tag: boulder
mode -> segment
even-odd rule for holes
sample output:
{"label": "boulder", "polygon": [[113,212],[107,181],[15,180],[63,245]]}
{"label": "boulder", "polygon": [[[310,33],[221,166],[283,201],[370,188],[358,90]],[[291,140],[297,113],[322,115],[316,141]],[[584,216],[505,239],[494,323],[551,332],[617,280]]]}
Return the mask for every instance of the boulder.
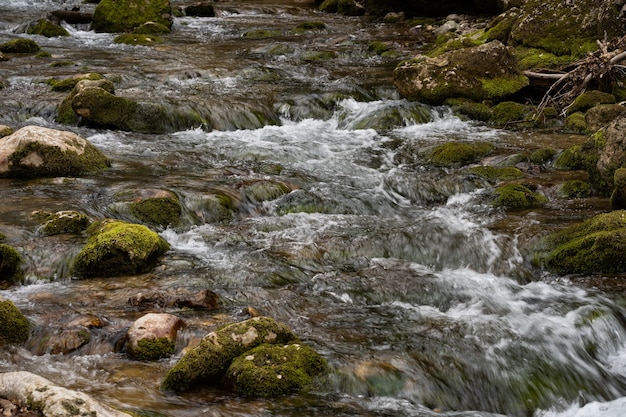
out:
{"label": "boulder", "polygon": [[479,46],[450,51],[435,57],[420,55],[413,59],[399,64],[394,71],[394,83],[401,96],[414,101],[419,101],[427,104],[440,105],[447,99],[454,98],[464,98],[479,102],[486,100],[501,100],[518,92],[529,83],[528,78],[519,70],[517,60],[511,49],[505,46],[502,42],[496,40]]}
{"label": "boulder", "polygon": [[31,34],[41,35],[47,37],[63,37],[70,36],[69,32],[59,24],[51,21],[47,19],[41,19],[32,24],[26,29],[26,33]]}
{"label": "boulder", "polygon": [[107,277],[148,272],[155,266],[164,253],[168,251],[170,247],[168,243],[156,233],[145,226],[127,223],[122,221],[108,219],[93,224],[89,230],[91,235],[87,243],[73,261],[72,272],[79,277]]}
{"label": "boulder", "polygon": [[171,356],[174,353],[177,333],[180,328],[184,326],[184,322],[179,318],[171,314],[159,313],[150,313],[143,316],[134,322],[127,331],[126,335],[127,341],[127,350],[130,356],[136,359],[148,361],[155,360]]}
{"label": "boulder", "polygon": [[130,305],[140,310],[160,308],[185,308],[199,310],[214,310],[220,307],[220,297],[215,293],[209,290],[203,290],[193,293],[181,288],[177,289],[168,289],[168,291],[141,292],[129,297],[128,301]]}
{"label": "boulder", "polygon": [[185,16],[202,17],[215,17],[215,11],[213,2],[197,2],[183,7],[182,9]]}
{"label": "boulder", "polygon": [[0,243],[0,282],[17,283],[22,279],[23,274],[21,268],[21,264],[24,262],[22,258],[15,248],[5,243]]}
{"label": "boulder", "polygon": [[216,384],[220,382],[234,359],[255,347],[265,344],[286,344],[299,341],[297,337],[287,326],[268,317],[255,317],[245,321],[224,326],[205,336],[197,346],[189,350],[174,366],[168,373],[161,386],[164,391],[182,392],[199,384]]}
{"label": "boulder", "polygon": [[68,326],[64,328],[57,328],[49,326],[38,330],[37,336],[28,341],[25,347],[35,355],[58,354],[68,354],[77,350],[91,341],[91,334],[87,328],[80,326]]}
{"label": "boulder", "polygon": [[97,32],[107,32],[114,33],[131,31],[147,22],[154,22],[162,25],[168,28],[172,27],[171,5],[169,0],[102,0],[95,9],[92,20],[91,28]]}
{"label": "boulder", "polygon": [[599,129],[606,126],[618,117],[622,115],[626,109],[625,107],[620,104],[599,104],[589,109],[585,114],[585,123],[589,132],[595,132]]}
{"label": "boulder", "polygon": [[133,200],[129,203],[129,209],[132,215],[136,217],[140,222],[163,227],[171,226],[175,226],[179,223],[182,212],[182,206],[177,196],[172,191],[157,189],[145,189],[134,192]]}
{"label": "boulder", "polygon": [[21,311],[16,307],[14,303],[9,300],[4,300],[0,299],[0,346],[7,344],[22,343],[28,339],[30,330],[30,325],[28,321]]}
{"label": "boulder", "polygon": [[623,113],[616,118],[597,134],[602,134],[604,146],[600,151],[596,166],[602,179],[612,188],[615,171],[620,168],[626,167],[626,114]]}
{"label": "boulder", "polygon": [[42,234],[46,236],[69,233],[78,233],[88,228],[91,222],[90,218],[84,214],[74,210],[65,210],[52,213],[46,213],[38,212],[34,213],[37,217],[41,216],[44,221],[40,230]]}
{"label": "boulder", "polygon": [[495,198],[491,204],[495,207],[502,207],[511,210],[523,210],[543,206],[549,201],[545,196],[530,189],[524,185],[520,184],[507,184],[496,188],[495,193]]}
{"label": "boulder", "polygon": [[40,50],[40,46],[34,41],[30,39],[23,38],[19,38],[0,44],[0,52],[7,53],[32,53],[36,52]]}
{"label": "boulder", "polygon": [[26,371],[0,373],[0,398],[9,398],[18,403],[25,404],[32,410],[40,410],[45,417],[73,417],[80,416],[103,417],[129,417],[129,414],[116,410],[96,401],[86,394],[61,387],[42,377]]}
{"label": "boulder", "polygon": [[26,126],[11,134],[0,139],[0,177],[15,178],[29,178],[47,176],[77,176],[98,171],[110,167],[110,162],[104,154],[93,145],[85,139],[72,132],[58,130],[36,126]]}
{"label": "boulder", "polygon": [[607,213],[601,214],[583,222],[548,236],[543,243],[544,253],[539,258],[544,266],[548,269],[561,274],[621,273],[626,272],[626,258],[624,254],[626,250],[626,210],[617,210]]}
{"label": "boulder", "polygon": [[325,359],[311,347],[295,343],[285,345],[279,345],[263,344],[236,358],[229,367],[226,374],[226,380],[238,394],[250,397],[276,397],[303,391],[311,387],[316,376],[327,374],[327,365]]}
{"label": "boulder", "polygon": [[436,166],[445,167],[462,166],[477,162],[481,157],[485,156],[496,148],[493,144],[486,142],[448,142],[437,146],[429,152],[427,152],[427,158],[430,163]]}
{"label": "boulder", "polygon": [[99,88],[111,94],[115,94],[115,88],[112,82],[95,73],[91,74],[83,75],[60,81],[58,83],[51,82],[53,90],[58,91],[62,91],[69,87],[71,91],[68,95],[61,103],[57,109],[57,122],[65,124],[78,124],[80,117],[74,110],[72,104],[75,96],[87,89],[94,88]]}
{"label": "boulder", "polygon": [[591,50],[597,49],[596,40],[609,39],[623,36],[623,29],[626,24],[626,14],[621,11],[624,1],[605,0],[591,1],[527,0],[521,8],[520,18],[515,22],[511,30],[509,44],[518,45],[542,49],[558,56],[567,55],[578,57]]}

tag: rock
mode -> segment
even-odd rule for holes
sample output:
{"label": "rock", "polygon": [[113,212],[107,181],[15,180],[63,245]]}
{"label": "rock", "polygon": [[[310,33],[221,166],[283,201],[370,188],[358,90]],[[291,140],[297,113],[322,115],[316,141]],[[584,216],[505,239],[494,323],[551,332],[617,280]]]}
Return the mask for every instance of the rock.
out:
{"label": "rock", "polygon": [[[114,38],[114,43],[119,44],[150,46],[150,45],[162,43],[163,41],[160,37],[150,34],[137,33],[133,32],[134,33],[123,34],[118,36]],[[144,27],[145,25],[141,26]]]}
{"label": "rock", "polygon": [[548,269],[562,274],[626,273],[626,259],[623,254],[626,249],[626,211],[618,210],[607,213],[601,214],[583,222],[548,236],[543,243],[545,252],[540,256],[541,262]]}
{"label": "rock", "polygon": [[588,197],[591,193],[591,189],[590,185],[586,182],[581,180],[571,180],[565,182],[561,187],[559,191],[562,196],[569,199],[576,198],[581,198]]}
{"label": "rock", "polygon": [[54,354],[68,354],[77,350],[81,347],[89,343],[91,339],[91,334],[86,328],[77,326],[69,326],[66,328],[55,328],[47,327],[41,330],[36,339],[28,343],[26,347],[34,354],[39,355]]}
{"label": "rock", "polygon": [[153,22],[147,22],[133,30],[133,34],[146,35],[152,35],[167,34],[171,32],[169,28],[159,23]]}
{"label": "rock", "polygon": [[244,186],[242,190],[246,198],[251,201],[257,203],[267,201],[274,200],[285,194],[289,193],[292,189],[283,182],[265,180],[255,182],[249,185]]}
{"label": "rock", "polygon": [[[69,91],[73,90],[78,83],[83,80],[92,80],[90,81],[104,80],[104,76],[98,73],[89,73],[87,74],[77,74],[70,77],[59,80],[53,79],[46,81],[51,87],[51,91]],[[94,84],[113,92],[113,86],[111,83],[107,88],[103,87],[103,83]]]}
{"label": "rock", "polygon": [[79,120],[79,115],[74,111],[72,103],[75,96],[87,89],[94,88],[99,88],[111,94],[115,94],[115,89],[112,82],[96,75],[89,74],[86,77],[81,75],[78,80],[74,81],[73,77],[67,81],[62,81],[58,82],[63,86],[59,87],[65,90],[65,86],[74,85],[66,98],[62,102],[57,109],[57,122],[65,124],[77,124]]}
{"label": "rock", "polygon": [[457,166],[461,166],[476,162],[482,157],[486,155],[495,149],[495,145],[485,142],[449,142],[441,145],[437,146],[427,154],[427,158],[430,163],[436,166],[446,167]]}
{"label": "rock", "polygon": [[134,200],[130,203],[129,207],[130,211],[140,222],[165,227],[170,226],[175,226],[179,223],[182,212],[182,207],[177,195],[170,191],[155,189],[144,189],[136,192]]}
{"label": "rock", "polygon": [[40,50],[40,46],[34,41],[30,39],[19,38],[0,44],[0,52],[7,53],[32,53],[36,52]]}
{"label": "rock", "polygon": [[154,22],[162,25],[168,28],[172,27],[171,6],[169,0],[102,0],[95,9],[93,16],[91,28],[97,32],[108,32],[112,33],[125,32],[129,32],[147,22]]}
{"label": "rock", "polygon": [[596,165],[601,177],[612,189],[615,171],[619,168],[626,167],[626,114],[623,113],[612,121],[605,129],[598,131],[597,135],[601,136],[602,140],[604,146],[600,150]]}
{"label": "rock", "polygon": [[77,176],[108,168],[110,163],[106,156],[87,140],[71,132],[36,126],[27,126],[20,129],[11,135],[0,138],[0,177],[15,178],[25,178],[59,176]]}
{"label": "rock", "polygon": [[86,394],[57,386],[47,379],[26,371],[10,372],[0,374],[0,397],[10,398],[18,403],[28,404],[30,409],[39,410],[47,417],[74,417],[79,416],[102,417],[129,417],[129,414],[119,411],[97,402]]}
{"label": "rock", "polygon": [[194,3],[183,7],[182,9],[185,16],[200,17],[215,17],[215,11],[214,7],[213,2],[197,2],[199,3]]}
{"label": "rock", "polygon": [[32,24],[27,28],[26,33],[31,34],[41,35],[47,37],[63,37],[70,36],[69,32],[59,24],[51,21],[47,19],[41,19],[36,22]]}
{"label": "rock", "polygon": [[[4,62],[9,60],[10,59],[1,52],[0,53],[0,62]],[[6,83],[4,80],[0,79],[0,89],[4,88],[6,87]]]}
{"label": "rock", "polygon": [[189,308],[199,310],[214,310],[218,308],[220,304],[220,297],[215,293],[208,290],[204,290],[188,295],[178,295],[173,305],[179,308]]}
{"label": "rock", "polygon": [[23,259],[16,249],[9,245],[4,243],[0,243],[0,282],[17,283],[22,280],[23,274],[20,267],[23,262]]}
{"label": "rock", "polygon": [[[493,107],[490,121],[497,126],[506,127],[519,127],[521,122],[527,121],[532,115],[534,109],[527,107],[522,104],[510,101],[503,101]],[[525,123],[521,123],[522,127]]]}
{"label": "rock", "polygon": [[110,219],[97,222],[88,229],[91,235],[87,243],[73,261],[72,272],[79,277],[107,277],[148,272],[155,266],[163,254],[168,251],[170,247],[168,243],[156,233],[144,226]]}
{"label": "rock", "polygon": [[586,122],[588,132],[595,132],[599,129],[606,126],[618,117],[622,115],[626,109],[621,104],[599,104],[589,109],[585,114],[585,124]]}
{"label": "rock", "polygon": [[14,133],[14,131],[11,127],[4,125],[0,125],[0,138],[10,135]]}
{"label": "rock", "polygon": [[354,0],[325,0],[319,7],[319,11],[330,13],[336,13],[347,16],[359,16],[365,14],[365,9],[358,3]]}
{"label": "rock", "polygon": [[509,184],[496,188],[495,193],[496,197],[491,204],[495,207],[502,207],[511,210],[523,210],[542,206],[548,201],[546,197],[538,193],[531,190],[527,187],[521,184]]}
{"label": "rock", "polygon": [[28,339],[30,330],[30,325],[28,321],[21,311],[16,307],[14,303],[9,300],[0,300],[0,346],[8,344],[19,344],[24,342]]}
{"label": "rock", "polygon": [[305,390],[311,386],[314,377],[327,373],[327,364],[323,357],[310,347],[300,344],[295,343],[284,345],[273,345],[263,344],[236,358],[229,367],[226,374],[226,382],[233,386],[234,391],[242,395],[252,397],[276,397]]}
{"label": "rock", "polygon": [[518,92],[529,83],[528,78],[519,70],[517,60],[511,49],[507,47],[500,41],[493,41],[479,46],[450,51],[433,58],[423,55],[419,55],[413,59],[399,64],[394,71],[394,83],[401,96],[414,101],[437,105],[442,104],[447,98],[465,98],[478,102],[486,100],[502,100]]}
{"label": "rock", "polygon": [[468,172],[474,175],[476,175],[490,182],[494,182],[518,179],[523,177],[525,175],[518,168],[512,167],[502,167],[486,166],[483,165],[474,167],[468,169]]}
{"label": "rock", "polygon": [[160,291],[145,293],[139,293],[129,298],[129,304],[134,307],[138,308],[139,310],[161,308],[188,308],[200,310],[214,310],[218,308],[220,304],[219,296],[215,293],[209,290],[204,290],[194,293],[190,293],[186,290],[178,289],[174,291],[170,290],[166,292]]}
{"label": "rock", "polygon": [[609,39],[622,36],[624,27],[626,23],[626,14],[621,12],[622,2],[616,2],[612,0],[586,1],[538,0],[527,0],[521,8],[521,15],[512,27],[510,43],[517,45],[542,49],[558,56],[569,55],[580,57],[589,51],[597,49],[596,40]]}
{"label": "rock", "polygon": [[198,384],[216,384],[220,382],[234,359],[253,348],[265,343],[274,344],[287,344],[293,342],[299,342],[297,336],[285,325],[267,317],[256,317],[245,321],[224,326],[204,337],[198,345],[187,352],[174,366],[168,373],[161,386],[164,391],[182,392]]}
{"label": "rock", "polygon": [[150,361],[171,356],[175,350],[175,343],[178,330],[184,326],[184,322],[179,318],[171,314],[157,313],[150,313],[143,316],[137,320],[131,325],[126,334],[127,340],[127,350],[130,356],[139,360]]}
{"label": "rock", "polygon": [[587,91],[577,97],[572,104],[568,108],[566,113],[571,114],[579,111],[584,112],[599,104],[615,104],[616,100],[615,95],[596,90],[590,90],[592,91]]}
{"label": "rock", "polygon": [[45,235],[53,235],[69,233],[78,233],[88,228],[91,222],[90,218],[84,214],[73,210],[67,210],[65,211],[59,211],[55,213],[51,213],[45,214],[45,222],[41,227],[41,232]]}

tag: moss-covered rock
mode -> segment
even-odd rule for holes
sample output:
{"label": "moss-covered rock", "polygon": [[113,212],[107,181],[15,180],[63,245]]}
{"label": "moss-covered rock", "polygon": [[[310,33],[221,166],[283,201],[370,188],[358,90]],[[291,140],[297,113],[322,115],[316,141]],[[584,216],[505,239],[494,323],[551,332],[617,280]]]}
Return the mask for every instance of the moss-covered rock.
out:
{"label": "moss-covered rock", "polygon": [[496,188],[495,193],[496,197],[491,204],[496,207],[501,207],[512,210],[521,210],[539,207],[543,206],[548,200],[546,197],[539,193],[533,191],[521,184],[509,184]]}
{"label": "moss-covered rock", "polygon": [[147,22],[154,22],[162,25],[168,28],[172,26],[171,9],[170,0],[101,0],[94,12],[91,28],[97,32],[108,32],[112,33],[121,32],[129,32],[142,25]]}
{"label": "moss-covered rock", "polygon": [[324,22],[320,21],[306,21],[308,22],[303,22],[297,25],[294,30],[295,32],[316,31],[320,31],[325,30],[327,26]]}
{"label": "moss-covered rock", "polygon": [[457,166],[461,166],[476,162],[482,157],[485,156],[496,148],[493,144],[485,142],[449,142],[444,144],[437,146],[427,154],[427,158],[430,163],[436,166],[448,167]]}
{"label": "moss-covered rock", "polygon": [[399,64],[394,71],[394,84],[402,96],[411,100],[418,101],[429,104],[441,104],[448,98],[465,98],[478,102],[486,100],[502,100],[514,94],[529,84],[528,78],[519,70],[517,60],[512,50],[498,41],[493,41],[486,44],[470,48],[466,48],[445,53],[433,58],[421,55],[412,60]]}
{"label": "moss-covered rock", "polygon": [[14,130],[10,127],[6,125],[0,125],[0,138],[10,135],[14,133]]}
{"label": "moss-covered rock", "polygon": [[587,127],[587,131],[591,133],[595,132],[599,129],[605,127],[618,117],[622,115],[626,109],[625,107],[620,104],[599,104],[588,110],[585,114],[585,120]]}
{"label": "moss-covered rock", "polygon": [[549,148],[542,148],[535,150],[530,154],[529,158],[533,163],[540,164],[544,164],[552,159],[556,156],[558,152],[556,149],[548,147]]}
{"label": "moss-covered rock", "polygon": [[512,123],[518,123],[527,120],[531,112],[527,107],[520,103],[509,101],[504,101],[493,107],[492,112],[491,122],[499,126],[506,126]]}
{"label": "moss-covered rock", "polygon": [[[170,33],[171,29],[164,25],[159,23],[153,22],[147,22],[134,29],[132,33],[136,34],[145,35],[162,35]],[[155,40],[153,43],[161,43]]]}
{"label": "moss-covered rock", "polygon": [[215,17],[214,2],[202,1],[190,5],[184,6],[182,9],[185,16],[204,17]]}
{"label": "moss-covered rock", "polygon": [[462,118],[464,117],[479,121],[486,122],[490,121],[492,117],[492,108],[484,103],[479,103],[464,99],[450,99],[445,101],[445,104],[451,107],[452,111],[458,116]]}
{"label": "moss-covered rock", "polygon": [[365,9],[359,4],[354,0],[325,0],[319,7],[319,11],[330,13],[336,13],[347,16],[359,16],[365,14]]}
{"label": "moss-covered rock", "polygon": [[563,274],[574,273],[586,274],[593,273],[619,273],[626,272],[626,258],[624,254],[626,250],[626,210],[617,210],[609,213],[601,214],[581,223],[555,233],[547,237],[543,243],[547,250],[545,254],[539,257],[540,263],[550,270]]}
{"label": "moss-covered rock", "polygon": [[626,209],[626,168],[618,168],[614,174],[614,182],[613,180],[614,188],[610,196],[611,206],[615,209]]}
{"label": "moss-covered rock", "polygon": [[250,39],[264,39],[279,36],[283,33],[279,30],[263,29],[252,29],[254,30],[249,30],[243,33],[242,37]]}
{"label": "moss-covered rock", "polygon": [[583,93],[577,97],[567,110],[568,114],[571,114],[577,112],[584,112],[589,109],[599,104],[614,104],[616,100],[615,96],[612,94],[596,90],[591,90]]}
{"label": "moss-covered rock", "polygon": [[168,373],[161,386],[163,390],[168,391],[181,392],[199,384],[216,384],[220,382],[234,359],[242,355],[251,349],[265,343],[282,345],[299,341],[297,337],[287,326],[268,317],[256,317],[245,321],[224,326],[209,334],[202,339],[199,345],[188,351],[174,366]]}
{"label": "moss-covered rock", "polygon": [[576,113],[569,114],[566,118],[564,126],[564,131],[573,133],[582,134],[587,131],[587,125],[584,113],[580,112],[574,112]]}
{"label": "moss-covered rock", "polygon": [[30,39],[23,38],[19,38],[0,44],[0,52],[7,53],[35,53],[41,49],[39,45],[34,41]]}
{"label": "moss-covered rock", "polygon": [[286,184],[282,182],[264,180],[266,181],[258,181],[243,187],[242,191],[247,199],[254,202],[261,202],[274,200],[281,196],[290,192],[291,188]]}
{"label": "moss-covered rock", "polygon": [[581,198],[588,197],[591,193],[591,189],[590,184],[586,182],[581,180],[571,180],[564,183],[559,190],[561,195],[566,198]]}
{"label": "moss-covered rock", "polygon": [[504,167],[484,166],[469,167],[468,172],[474,175],[476,175],[488,181],[492,182],[513,180],[522,178],[524,175],[520,169],[513,167]]}
{"label": "moss-covered rock", "polygon": [[113,42],[117,44],[123,44],[136,45],[149,46],[154,44],[158,44],[164,42],[161,38],[152,34],[129,33],[120,35],[114,38]]}
{"label": "moss-covered rock", "polygon": [[85,214],[72,210],[67,210],[65,211],[59,211],[55,213],[48,214],[45,218],[45,222],[41,227],[41,232],[45,235],[52,235],[68,233],[78,233],[87,229],[91,223],[90,218]]}
{"label": "moss-covered rock", "polygon": [[151,189],[137,191],[134,201],[129,204],[130,211],[140,222],[166,227],[170,225],[174,226],[179,223],[182,212],[182,207],[178,198],[173,192],[165,190]]}
{"label": "moss-covered rock", "polygon": [[235,359],[227,370],[226,379],[233,387],[236,392],[245,396],[254,397],[274,397],[303,391],[311,387],[314,378],[327,372],[326,360],[313,349],[305,345],[295,343],[284,345],[272,345],[264,344],[249,351]]}
{"label": "moss-covered rock", "polygon": [[[86,74],[77,74],[73,76],[59,80],[57,79],[51,79],[46,82],[51,86],[51,91],[69,91],[73,90],[78,83],[83,80],[104,80],[104,76],[98,73],[90,73]],[[113,89],[113,85],[111,83],[110,89]]]}
{"label": "moss-covered rock", "polygon": [[71,132],[52,129],[36,126],[25,126],[9,136],[0,138],[0,177],[23,178],[28,178],[48,176],[77,176],[95,172],[109,167],[110,163],[107,157],[92,144],[85,139]]}
{"label": "moss-covered rock", "polygon": [[16,283],[20,281],[23,275],[21,268],[23,261],[21,256],[15,248],[5,243],[0,243],[0,281],[12,283]]}
{"label": "moss-covered rock", "polygon": [[77,124],[80,116],[75,112],[72,106],[72,103],[75,96],[87,88],[100,88],[114,95],[115,89],[114,84],[110,81],[99,77],[96,75],[92,76],[88,74],[87,78],[79,79],[75,84],[72,80],[64,81],[59,81],[64,85],[68,85],[73,84],[73,87],[68,95],[60,104],[57,109],[57,122],[64,124]]}
{"label": "moss-covered rock", "polygon": [[113,220],[106,220],[92,224],[89,230],[91,235],[87,243],[73,261],[72,268],[72,273],[79,277],[106,277],[147,272],[151,270],[170,247],[168,243],[156,233],[145,226]]}
{"label": "moss-covered rock", "polygon": [[72,107],[73,111],[87,121],[99,126],[118,128],[122,130],[130,130],[128,127],[128,119],[134,115],[137,111],[137,102],[123,97],[119,97],[98,86],[96,87],[90,84],[80,83],[77,87],[77,92],[72,99]]}
{"label": "moss-covered rock", "polygon": [[184,326],[184,322],[179,318],[173,315],[165,313],[149,313],[136,320],[129,328],[126,333],[127,341],[127,350],[130,356],[138,360],[151,361],[171,356],[175,350],[176,337],[178,330]]}
{"label": "moss-covered rock", "polygon": [[62,26],[47,19],[41,19],[36,22],[27,28],[26,33],[31,34],[41,35],[47,37],[63,37],[70,36],[69,32],[64,28]]}
{"label": "moss-covered rock", "polygon": [[337,58],[337,53],[333,51],[327,50],[329,51],[306,51],[301,54],[299,58],[303,61],[310,62],[326,61]]}
{"label": "moss-covered rock", "polygon": [[7,344],[17,344],[25,342],[28,339],[30,330],[30,325],[28,321],[21,311],[16,307],[14,303],[8,300],[0,301],[0,346]]}

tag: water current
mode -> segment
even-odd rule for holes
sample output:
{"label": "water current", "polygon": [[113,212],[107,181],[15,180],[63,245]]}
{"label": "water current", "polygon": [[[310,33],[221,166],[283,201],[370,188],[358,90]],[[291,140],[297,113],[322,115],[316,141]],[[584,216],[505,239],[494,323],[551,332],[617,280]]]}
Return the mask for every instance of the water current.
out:
{"label": "water current", "polygon": [[[52,57],[15,56],[0,65],[0,75],[9,85],[0,91],[0,122],[15,128],[32,124],[75,131],[105,152],[114,161],[110,170],[87,177],[0,181],[0,229],[27,259],[25,284],[0,291],[0,296],[13,300],[37,328],[29,345],[0,352],[0,371],[29,370],[62,385],[85,392],[110,405],[151,415],[186,416],[529,416],[544,417],[623,416],[626,405],[626,309],[621,295],[586,284],[620,277],[557,277],[532,267],[526,250],[544,234],[607,209],[605,200],[562,200],[555,190],[568,174],[545,167],[526,173],[551,202],[544,209],[507,213],[488,205],[489,185],[459,169],[436,169],[424,164],[418,154],[434,145],[453,140],[493,142],[498,150],[490,163],[548,145],[562,149],[585,138],[550,133],[501,131],[456,118],[447,108],[422,108],[430,117],[426,123],[411,116],[416,105],[399,99],[391,83],[394,64],[420,51],[422,39],[418,29],[320,13],[302,0],[216,2],[216,18],[178,17],[163,43],[149,47],[115,45],[112,34],[96,34],[87,27],[65,25],[72,36],[52,39],[19,33],[20,27],[52,10],[78,5],[70,1],[0,0],[0,43],[20,36],[35,39]],[[208,387],[177,396],[161,392],[158,385],[188,342],[226,323],[244,319],[248,306],[285,323],[327,359],[335,374],[327,386],[308,394],[269,400],[243,398]],[[145,275],[77,281],[68,273],[68,264],[84,242],[83,236],[41,236],[33,210],[78,210],[96,218],[128,218],[115,199],[122,192],[150,188],[174,191],[185,207],[181,225],[158,231],[173,247],[156,270]],[[117,95],[197,109],[211,115],[212,129],[204,125],[156,135],[59,125],[55,120],[56,107],[67,93],[53,93],[43,80],[96,71],[115,81]],[[143,313],[127,301],[138,294],[206,290],[217,292],[223,302],[217,311],[191,311],[153,307],[181,315],[187,323],[173,358],[154,362],[133,362],[117,347],[125,329]],[[36,343],[75,317],[97,316],[107,326],[92,330],[92,342],[69,354],[37,354]],[[220,190],[239,197],[239,210],[230,218],[215,219],[201,209],[208,196]],[[294,191],[280,197],[256,202],[242,196],[246,186],[264,181],[284,184]],[[390,43],[396,55],[381,57],[367,49],[372,40]],[[305,21],[324,21],[326,29],[301,33],[292,29]],[[403,115],[391,128],[376,130],[373,122],[389,114]],[[254,39],[241,36],[253,28],[277,30],[272,38]],[[315,51],[334,51],[334,58],[318,61],[305,58]]]}

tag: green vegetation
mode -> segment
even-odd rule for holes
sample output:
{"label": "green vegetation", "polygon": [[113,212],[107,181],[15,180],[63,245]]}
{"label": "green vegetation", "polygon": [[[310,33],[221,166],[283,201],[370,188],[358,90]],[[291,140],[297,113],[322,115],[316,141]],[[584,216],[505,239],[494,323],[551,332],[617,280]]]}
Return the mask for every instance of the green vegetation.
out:
{"label": "green vegetation", "polygon": [[448,167],[455,166],[461,166],[476,162],[482,157],[485,156],[496,148],[493,144],[485,142],[449,142],[438,146],[433,149],[428,156],[429,162],[436,166]]}
{"label": "green vegetation", "polygon": [[23,259],[16,249],[9,245],[4,243],[0,243],[0,281],[3,281],[11,283],[18,283],[22,278],[23,274],[21,270],[21,264],[23,263]]}
{"label": "green vegetation", "polygon": [[27,30],[27,34],[32,34],[41,35],[47,37],[63,37],[70,36],[69,32],[59,24],[54,23],[47,19],[41,19],[34,25],[30,26]]}
{"label": "green vegetation", "polygon": [[512,167],[504,167],[482,166],[475,167],[468,168],[469,173],[479,176],[491,182],[500,181],[512,180],[521,178],[525,175],[518,168]]}
{"label": "green vegetation", "polygon": [[7,53],[34,53],[40,51],[40,46],[36,42],[30,39],[23,38],[19,38],[0,44],[0,52]]}
{"label": "green vegetation", "polygon": [[28,339],[30,330],[30,325],[27,319],[15,305],[12,301],[7,300],[5,301],[0,301],[0,345],[16,343],[17,344],[25,342]]}
{"label": "green vegetation", "polygon": [[495,189],[496,198],[492,201],[492,205],[496,207],[501,207],[512,210],[521,210],[543,206],[548,201],[546,197],[538,193],[531,190],[526,186],[519,184],[508,184]]}

